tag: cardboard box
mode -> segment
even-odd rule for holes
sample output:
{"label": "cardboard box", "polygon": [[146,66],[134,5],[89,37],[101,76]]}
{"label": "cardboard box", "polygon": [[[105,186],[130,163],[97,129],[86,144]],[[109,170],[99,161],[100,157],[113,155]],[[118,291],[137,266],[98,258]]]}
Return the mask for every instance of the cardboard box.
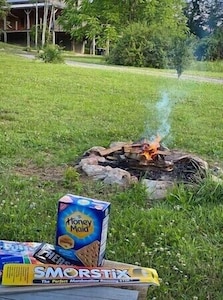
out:
{"label": "cardboard box", "polygon": [[42,243],[34,242],[20,242],[16,241],[0,240],[0,278],[3,268],[3,266],[7,263],[38,263],[38,262],[34,257],[33,259],[33,255],[36,250],[41,244]]}
{"label": "cardboard box", "polygon": [[70,194],[67,194],[59,200],[58,205],[57,225],[56,236],[56,251],[77,266],[87,266],[89,267],[102,266],[105,254],[110,208],[110,203],[103,201]]}

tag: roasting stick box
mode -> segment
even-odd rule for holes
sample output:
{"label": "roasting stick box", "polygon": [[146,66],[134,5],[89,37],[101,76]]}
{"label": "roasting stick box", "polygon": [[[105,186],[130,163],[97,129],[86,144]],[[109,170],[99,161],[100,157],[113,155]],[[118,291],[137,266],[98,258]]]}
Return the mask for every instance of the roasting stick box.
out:
{"label": "roasting stick box", "polygon": [[73,285],[71,286],[79,285],[95,285],[95,286],[108,284],[110,285],[127,284],[143,284],[159,286],[158,274],[155,269],[138,267],[139,266],[125,268],[125,267],[116,268],[104,267],[93,267],[95,268],[78,266],[56,265],[48,265],[39,264],[41,265],[9,264],[5,264],[2,280],[2,285],[18,286],[41,285]]}
{"label": "roasting stick box", "polygon": [[69,261],[74,265],[91,267],[100,266],[103,264],[105,254],[107,237],[108,225],[110,210],[110,203],[108,202],[98,200],[70,194],[67,194],[59,200],[58,205],[56,241],[56,246],[55,248],[56,252]]}

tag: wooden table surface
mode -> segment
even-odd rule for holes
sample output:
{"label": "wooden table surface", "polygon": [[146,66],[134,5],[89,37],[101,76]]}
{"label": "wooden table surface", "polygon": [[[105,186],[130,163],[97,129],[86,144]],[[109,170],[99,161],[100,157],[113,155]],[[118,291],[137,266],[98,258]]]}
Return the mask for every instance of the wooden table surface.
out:
{"label": "wooden table surface", "polygon": [[24,292],[13,292],[13,287],[11,290],[11,294],[9,291],[0,295],[0,299],[3,300],[42,300],[40,299],[47,300],[89,300],[87,299],[96,300],[126,300],[124,299],[133,300],[137,300],[139,292],[134,290],[130,290],[112,287],[83,287],[79,288],[69,288],[61,289],[57,290],[57,289],[45,291],[32,291],[32,290]]}

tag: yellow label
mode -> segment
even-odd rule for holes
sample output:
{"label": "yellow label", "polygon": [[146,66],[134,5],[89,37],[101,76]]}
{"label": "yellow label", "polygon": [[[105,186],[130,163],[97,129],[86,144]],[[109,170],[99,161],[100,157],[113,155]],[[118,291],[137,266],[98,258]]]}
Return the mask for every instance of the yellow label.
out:
{"label": "yellow label", "polygon": [[32,285],[33,283],[33,268],[29,266],[32,266],[33,265],[25,264],[7,264],[4,266],[4,270],[2,280],[2,285]]}
{"label": "yellow label", "polygon": [[84,238],[92,234],[94,230],[94,224],[92,218],[91,218],[87,215],[84,214],[77,211],[77,212],[74,213],[65,218],[65,222],[66,230],[73,235],[78,238]]}

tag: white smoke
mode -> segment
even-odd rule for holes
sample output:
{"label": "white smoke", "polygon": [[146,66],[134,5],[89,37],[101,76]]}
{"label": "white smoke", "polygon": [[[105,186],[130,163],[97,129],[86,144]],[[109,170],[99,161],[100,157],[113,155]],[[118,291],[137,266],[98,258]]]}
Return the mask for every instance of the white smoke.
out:
{"label": "white smoke", "polygon": [[[170,133],[171,127],[169,118],[170,118],[171,111],[172,107],[171,103],[170,98],[167,92],[163,92],[160,99],[155,105],[156,106],[152,108],[153,114],[150,118],[150,119],[146,121],[145,128],[146,128],[143,137],[148,139],[151,141],[155,139],[158,135],[160,136],[162,140],[168,141],[169,140],[170,142]],[[150,114],[151,112],[151,102],[149,105],[147,102],[146,106],[150,109]]]}
{"label": "white smoke", "polygon": [[159,123],[158,126],[157,132],[161,137],[162,138],[167,138],[170,132],[170,128],[171,128],[169,119],[171,111],[171,105],[168,94],[165,92],[164,92],[161,97],[160,101],[157,102],[156,106],[156,110],[158,122]]}

